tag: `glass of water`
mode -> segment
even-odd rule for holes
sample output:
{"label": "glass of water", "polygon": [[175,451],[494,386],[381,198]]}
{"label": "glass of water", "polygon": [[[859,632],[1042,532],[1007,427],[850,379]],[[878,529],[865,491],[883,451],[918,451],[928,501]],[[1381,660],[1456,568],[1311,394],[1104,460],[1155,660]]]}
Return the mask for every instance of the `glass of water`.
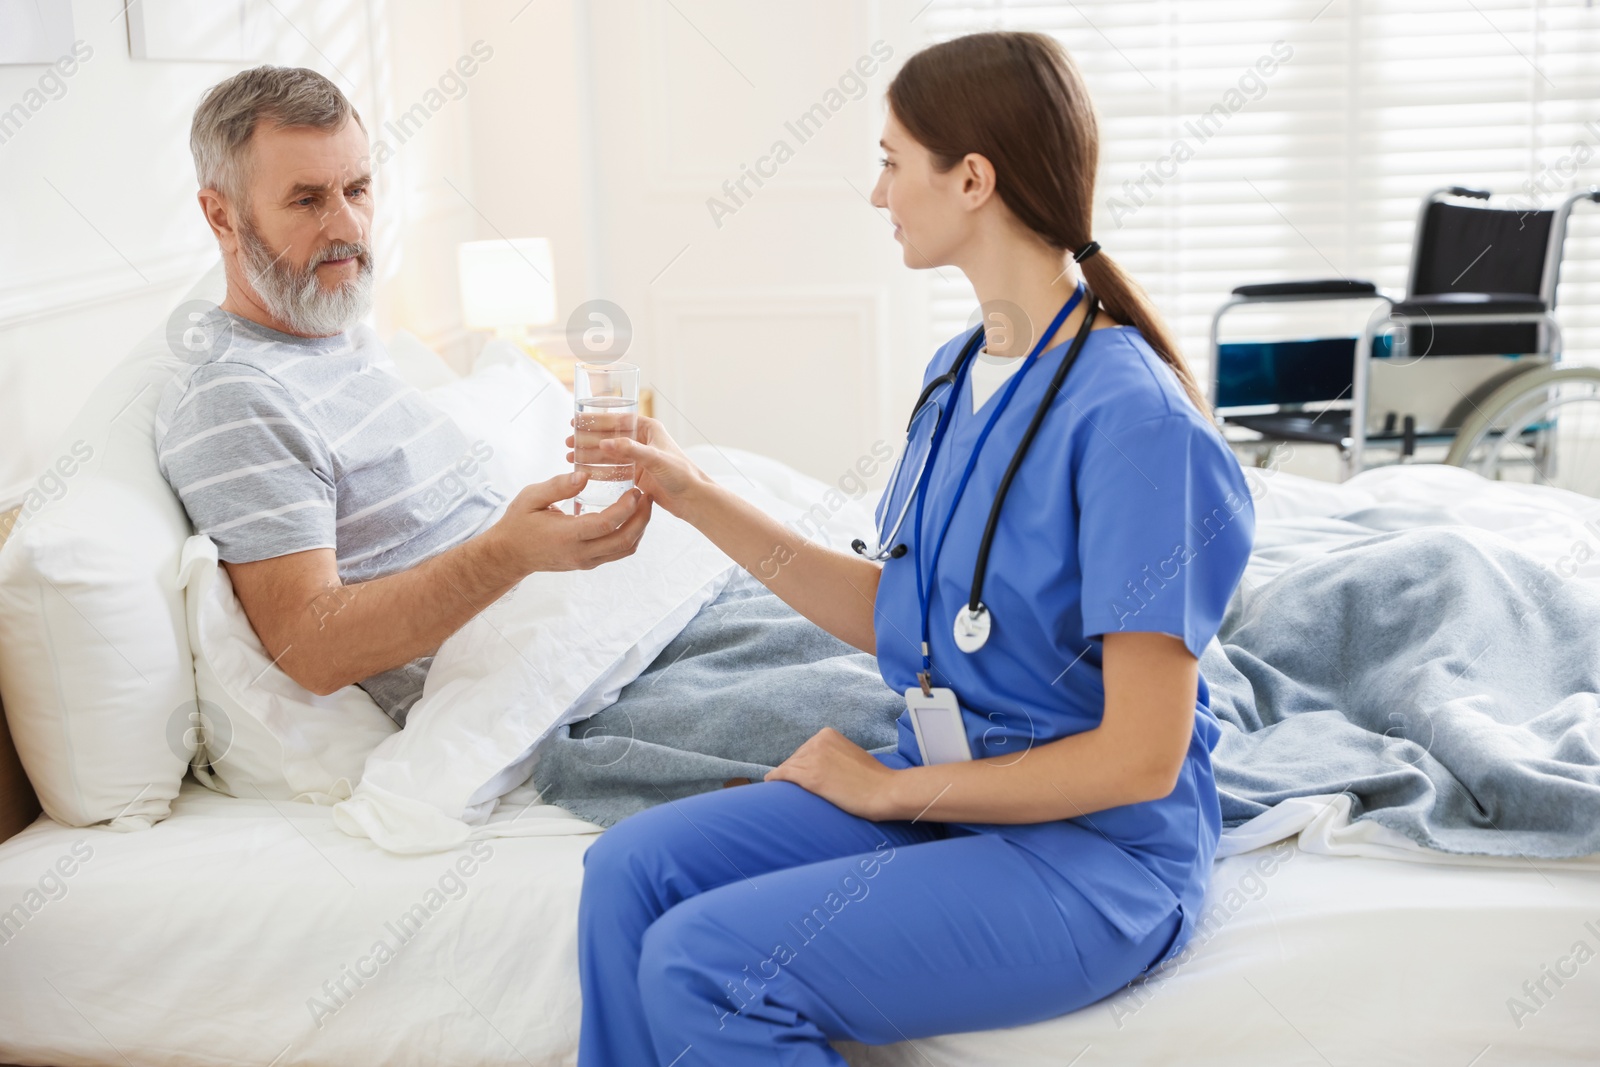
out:
{"label": "glass of water", "polygon": [[599,363],[578,362],[574,369],[575,420],[574,441],[575,469],[589,478],[578,498],[579,510],[600,510],[619,500],[635,483],[635,473],[633,463],[617,463],[600,449],[600,442],[608,438],[635,438],[639,405],[639,367],[621,362]]}

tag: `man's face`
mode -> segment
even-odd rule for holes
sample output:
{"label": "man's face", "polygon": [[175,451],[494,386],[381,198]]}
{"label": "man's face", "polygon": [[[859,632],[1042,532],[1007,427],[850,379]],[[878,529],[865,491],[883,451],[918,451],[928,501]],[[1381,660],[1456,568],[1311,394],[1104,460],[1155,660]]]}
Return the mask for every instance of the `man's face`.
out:
{"label": "man's face", "polygon": [[299,333],[315,336],[338,334],[353,325],[370,309],[373,273],[370,245],[373,205],[368,144],[363,129],[353,119],[336,132],[264,123],[257,128],[250,142],[242,204],[234,205],[235,247],[246,281],[272,316]]}

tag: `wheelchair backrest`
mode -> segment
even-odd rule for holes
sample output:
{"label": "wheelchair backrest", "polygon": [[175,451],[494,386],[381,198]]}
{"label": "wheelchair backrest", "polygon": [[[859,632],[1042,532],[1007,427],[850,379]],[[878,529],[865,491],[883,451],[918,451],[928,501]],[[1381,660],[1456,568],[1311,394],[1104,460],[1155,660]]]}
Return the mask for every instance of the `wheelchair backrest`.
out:
{"label": "wheelchair backrest", "polygon": [[[1545,275],[1555,211],[1529,210],[1450,202],[1449,195],[1476,200],[1489,194],[1457,189],[1437,192],[1425,200],[1419,214],[1408,286],[1408,300],[1454,294],[1518,295],[1540,297],[1547,289]],[[1414,352],[1437,357],[1501,353],[1529,353],[1539,349],[1540,333],[1536,325],[1486,322],[1466,325],[1415,326],[1410,337]]]}
{"label": "wheelchair backrest", "polygon": [[1417,231],[1407,298],[1450,293],[1524,294],[1541,294],[1554,211],[1528,211],[1480,206],[1468,206],[1434,200],[1424,205]]}

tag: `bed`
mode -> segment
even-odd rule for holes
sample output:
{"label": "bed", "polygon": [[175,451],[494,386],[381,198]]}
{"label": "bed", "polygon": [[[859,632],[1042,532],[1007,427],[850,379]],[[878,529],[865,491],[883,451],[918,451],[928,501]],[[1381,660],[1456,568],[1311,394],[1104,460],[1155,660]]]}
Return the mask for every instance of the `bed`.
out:
{"label": "bed", "polygon": [[[69,828],[41,816],[6,736],[1,738],[0,909],[35,894],[40,907],[0,931],[0,1062],[17,1065],[162,1064],[574,1064],[579,1017],[574,926],[584,851],[600,829],[534,799],[527,787],[506,797],[494,820],[542,819],[548,834],[481,841],[444,853],[399,857],[339,831],[323,806],[225,797],[186,780],[169,818],[139,833]],[[1193,951],[1096,1006],[1033,1026],[870,1047],[840,1043],[855,1067],[921,1064],[1398,1064],[1595,1063],[1600,1057],[1600,857],[1561,861],[1456,857],[1408,846],[1341,812],[1337,798],[1292,802],[1227,835]],[[1330,486],[1280,473],[1258,505],[1266,517],[1311,514],[1361,485]],[[1469,504],[1485,526],[1515,527],[1531,552],[1559,552],[1567,535],[1553,526],[1541,540],[1537,509],[1487,496]],[[1408,472],[1384,473],[1390,494],[1409,493]]]}

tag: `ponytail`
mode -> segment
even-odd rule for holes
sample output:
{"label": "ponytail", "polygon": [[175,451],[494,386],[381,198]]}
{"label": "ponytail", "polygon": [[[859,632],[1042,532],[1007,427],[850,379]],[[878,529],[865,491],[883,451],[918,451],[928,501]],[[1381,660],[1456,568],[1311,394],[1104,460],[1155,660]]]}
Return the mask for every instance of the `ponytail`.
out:
{"label": "ponytail", "polygon": [[1201,413],[1211,420],[1209,404],[1170,329],[1141,285],[1103,251],[1098,251],[1078,263],[1087,285],[1098,298],[1106,313],[1115,321],[1136,327],[1149,345],[1173,371],[1190,400]]}

